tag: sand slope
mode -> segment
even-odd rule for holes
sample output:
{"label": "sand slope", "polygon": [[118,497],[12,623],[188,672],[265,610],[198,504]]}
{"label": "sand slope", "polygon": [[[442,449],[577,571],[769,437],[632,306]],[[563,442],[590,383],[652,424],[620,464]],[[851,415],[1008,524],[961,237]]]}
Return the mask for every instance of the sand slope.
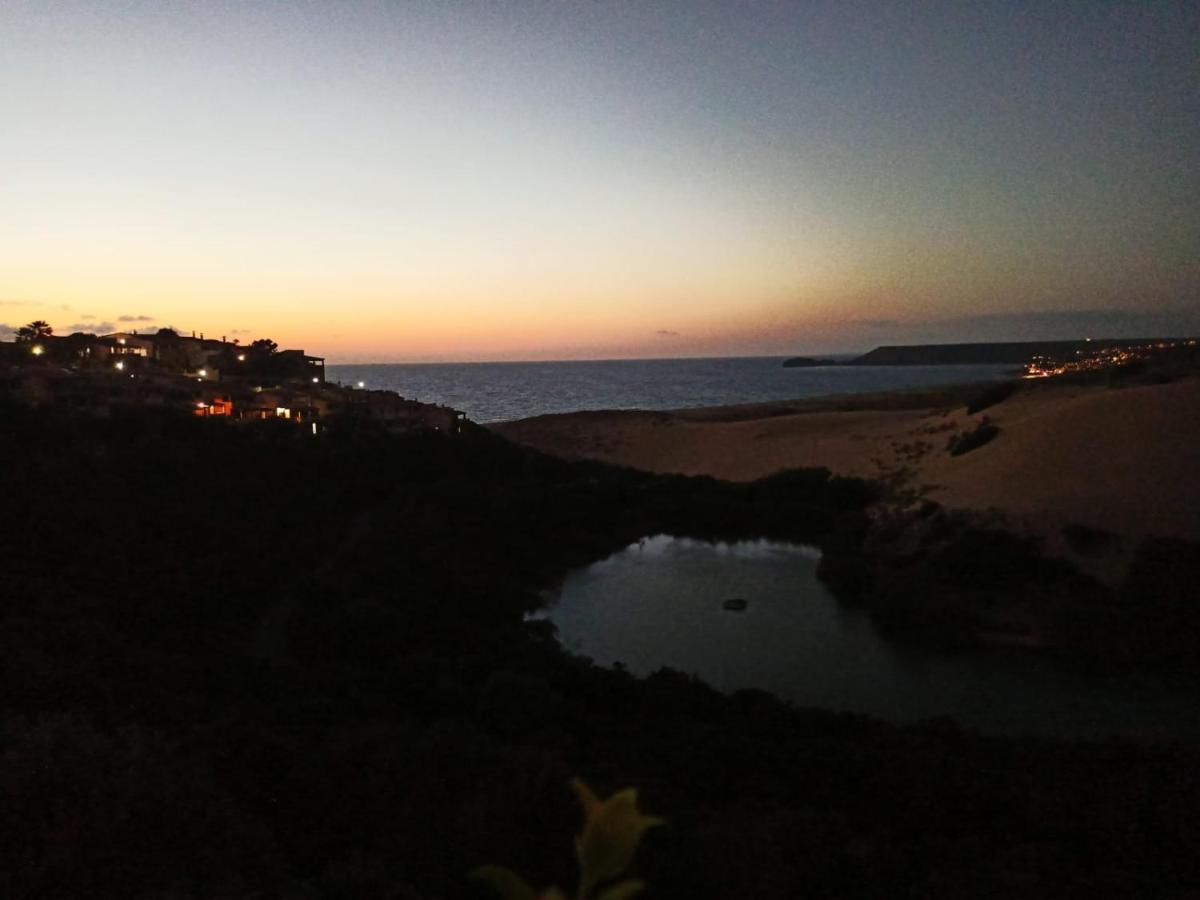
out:
{"label": "sand slope", "polygon": [[[967,416],[960,392],[800,402],[662,413],[640,412],[599,412],[546,416],[493,426],[498,433],[557,455],[597,459],[658,472],[705,474],[733,480],[751,480],[791,466],[825,466],[840,474],[887,478],[949,506],[976,509],[994,508],[1047,534],[1072,521],[1125,535],[1162,534],[1200,540],[1200,378],[1168,384],[1117,389],[1040,384],[978,415]],[[1002,429],[992,442],[957,458],[945,452],[948,437],[975,425],[985,414]]]}

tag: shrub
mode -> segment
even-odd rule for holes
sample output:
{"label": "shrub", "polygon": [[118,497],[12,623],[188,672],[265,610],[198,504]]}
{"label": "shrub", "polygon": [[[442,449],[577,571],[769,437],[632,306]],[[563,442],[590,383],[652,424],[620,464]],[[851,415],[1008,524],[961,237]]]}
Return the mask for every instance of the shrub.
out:
{"label": "shrub", "polygon": [[958,456],[983,446],[995,438],[1000,432],[1000,428],[985,419],[975,429],[952,436],[947,445],[948,450],[951,456]]}
{"label": "shrub", "polygon": [[1018,382],[1014,380],[1008,380],[989,385],[967,404],[966,410],[967,414],[975,414],[1002,402],[1015,393],[1018,387]]}
{"label": "shrub", "polygon": [[[619,880],[631,865],[645,830],[662,824],[661,818],[642,815],[637,805],[637,790],[625,789],[604,800],[599,799],[581,780],[571,782],[585,813],[584,827],[575,842],[580,874],[579,886],[574,896],[582,900],[627,900],[642,891],[645,883],[636,879]],[[566,900],[566,895],[557,888],[550,888],[539,894],[516,873],[500,866],[482,866],[471,872],[472,877],[492,886],[504,900],[534,900],[535,896],[550,899]]]}
{"label": "shrub", "polygon": [[1120,544],[1120,538],[1110,532],[1076,523],[1069,523],[1062,528],[1062,534],[1069,548],[1074,552],[1083,556],[1091,556],[1100,555],[1117,548]]}

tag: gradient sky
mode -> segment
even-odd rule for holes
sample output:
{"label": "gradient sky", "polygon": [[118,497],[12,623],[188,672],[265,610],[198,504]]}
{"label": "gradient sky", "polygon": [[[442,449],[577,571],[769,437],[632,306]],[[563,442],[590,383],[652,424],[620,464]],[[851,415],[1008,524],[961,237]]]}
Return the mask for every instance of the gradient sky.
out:
{"label": "gradient sky", "polygon": [[1033,338],[1200,330],[1200,3],[992,3],[590,2],[118,3],[0,0],[0,323],[46,318],[59,330],[173,326],[214,336],[266,336],[338,360],[514,359],[828,352],[923,340]]}

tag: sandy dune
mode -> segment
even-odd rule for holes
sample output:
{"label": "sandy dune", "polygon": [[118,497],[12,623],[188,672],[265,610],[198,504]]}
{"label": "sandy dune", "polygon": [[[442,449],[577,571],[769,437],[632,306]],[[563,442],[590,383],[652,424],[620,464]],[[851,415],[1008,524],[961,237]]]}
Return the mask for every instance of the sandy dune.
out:
{"label": "sandy dune", "polygon": [[[953,508],[998,509],[1013,521],[1051,535],[1072,521],[1128,536],[1159,534],[1200,539],[1200,378],[1168,384],[1117,389],[1039,384],[978,415],[967,416],[964,399],[979,389],[819,400],[674,412],[595,412],[548,416],[492,426],[498,433],[557,455],[597,459],[658,472],[705,474],[733,480],[750,480],[789,467],[825,466],[837,473],[890,479]],[[949,436],[973,427],[985,415],[1002,429],[998,437],[984,446],[955,458],[945,450]]]}

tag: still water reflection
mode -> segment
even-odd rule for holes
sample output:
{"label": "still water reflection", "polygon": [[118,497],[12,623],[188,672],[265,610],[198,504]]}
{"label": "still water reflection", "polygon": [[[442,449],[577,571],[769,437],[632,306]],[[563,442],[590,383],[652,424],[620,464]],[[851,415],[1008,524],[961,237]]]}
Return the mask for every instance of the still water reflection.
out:
{"label": "still water reflection", "polygon": [[[950,655],[920,653],[883,640],[865,613],[838,604],[814,574],[819,554],[814,548],[763,541],[713,544],[659,534],[641,541],[603,561],[574,572],[549,596],[544,614],[556,624],[563,645],[606,666],[619,661],[636,674],[648,674],[664,666],[697,675],[719,689],[762,688],[800,705],[861,712],[901,724],[944,715],[985,732],[1095,738],[1116,734],[1143,739],[1200,738],[1200,717],[1194,697],[1165,692],[1149,684],[1133,685],[1088,679],[1041,657],[1013,651],[973,651]],[[744,612],[728,611],[722,604],[733,597],[748,601]]]}

